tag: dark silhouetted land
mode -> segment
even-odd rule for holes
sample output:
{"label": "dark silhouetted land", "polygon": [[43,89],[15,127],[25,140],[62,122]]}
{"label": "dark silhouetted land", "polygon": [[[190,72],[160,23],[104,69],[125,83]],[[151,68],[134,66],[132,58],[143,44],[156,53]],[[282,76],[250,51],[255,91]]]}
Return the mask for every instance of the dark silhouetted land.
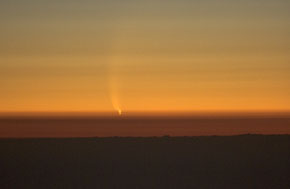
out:
{"label": "dark silhouetted land", "polygon": [[106,116],[100,117],[88,116],[80,116],[72,117],[73,116],[62,117],[0,117],[0,138],[47,137],[96,137],[127,136],[144,137],[170,135],[171,136],[199,136],[222,135],[259,134],[290,134],[290,115],[280,115],[275,114],[271,115],[236,115],[188,116]]}
{"label": "dark silhouetted land", "polygon": [[140,138],[120,137],[98,138],[65,138],[13,139],[0,139],[0,189],[13,188],[102,188],[151,188],[203,188],[275,188],[290,188],[290,135],[241,135],[239,136],[216,136],[194,137],[156,137]]}

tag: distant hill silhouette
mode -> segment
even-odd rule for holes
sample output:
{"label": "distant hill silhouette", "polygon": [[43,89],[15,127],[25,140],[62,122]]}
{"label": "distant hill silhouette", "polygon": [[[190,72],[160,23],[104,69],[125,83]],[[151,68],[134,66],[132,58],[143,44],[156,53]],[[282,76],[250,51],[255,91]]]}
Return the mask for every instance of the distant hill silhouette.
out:
{"label": "distant hill silhouette", "polygon": [[130,136],[144,137],[170,135],[173,136],[197,136],[226,135],[237,135],[249,133],[254,134],[290,134],[290,116],[280,116],[274,115],[263,117],[265,116],[227,116],[207,117],[182,116],[146,117],[129,117],[124,116],[114,117],[16,117],[0,118],[0,137],[10,138],[41,137],[51,137],[55,138],[60,137],[93,137],[97,136],[102,137],[121,136],[125,137]]}

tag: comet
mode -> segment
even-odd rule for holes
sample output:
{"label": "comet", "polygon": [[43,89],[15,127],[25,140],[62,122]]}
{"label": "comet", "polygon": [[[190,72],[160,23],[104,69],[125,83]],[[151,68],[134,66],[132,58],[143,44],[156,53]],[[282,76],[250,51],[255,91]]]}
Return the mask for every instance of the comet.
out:
{"label": "comet", "polygon": [[117,111],[118,115],[121,116],[122,114],[122,109],[120,107],[119,101],[118,97],[116,93],[112,92],[111,95],[111,99],[112,105],[115,111]]}
{"label": "comet", "polygon": [[117,110],[119,115],[120,117],[122,114],[122,110],[120,109]]}
{"label": "comet", "polygon": [[114,77],[112,76],[110,79],[110,97],[113,108],[118,114],[120,117],[122,114],[122,109],[120,104],[119,93],[118,87],[117,83],[118,85],[118,80]]}

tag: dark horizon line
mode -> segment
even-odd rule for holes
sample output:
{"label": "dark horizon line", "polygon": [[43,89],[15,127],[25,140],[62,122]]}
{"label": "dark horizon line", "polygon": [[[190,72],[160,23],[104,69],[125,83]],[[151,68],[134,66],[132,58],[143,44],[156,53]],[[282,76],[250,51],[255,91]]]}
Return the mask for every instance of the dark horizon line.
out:
{"label": "dark horizon line", "polygon": [[274,117],[290,117],[290,110],[284,111],[254,111],[248,110],[250,111],[244,111],[234,110],[232,111],[145,111],[141,112],[141,111],[127,111],[122,112],[122,115],[119,115],[117,111],[90,112],[80,111],[54,111],[56,112],[49,111],[45,112],[45,111],[36,112],[38,111],[24,112],[0,112],[0,119],[3,118],[56,118],[60,117],[65,118],[77,118],[75,117],[84,118],[107,118],[105,117],[112,118],[124,118],[137,117],[144,118],[149,117],[147,118],[153,117],[151,118],[158,117],[202,117],[237,117],[269,117],[267,116]]}
{"label": "dark horizon line", "polygon": [[155,135],[149,136],[117,136],[119,135],[113,136],[91,136],[87,137],[83,136],[75,137],[64,136],[60,137],[0,137],[0,141],[7,140],[52,140],[50,139],[60,140],[64,139],[65,140],[79,140],[102,139],[162,139],[169,138],[174,139],[193,138],[209,138],[213,137],[217,138],[232,137],[236,137],[253,136],[251,137],[264,136],[266,137],[271,136],[273,137],[278,136],[290,136],[290,134],[260,134],[250,133],[246,133],[244,134],[222,135],[198,135],[186,136],[188,135],[181,136],[167,135],[157,136],[159,135],[153,136]]}

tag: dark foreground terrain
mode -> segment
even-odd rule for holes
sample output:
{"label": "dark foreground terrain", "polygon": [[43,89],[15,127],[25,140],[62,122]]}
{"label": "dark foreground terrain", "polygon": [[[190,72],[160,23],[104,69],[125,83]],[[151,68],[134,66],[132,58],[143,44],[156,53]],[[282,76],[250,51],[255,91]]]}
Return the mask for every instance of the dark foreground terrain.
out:
{"label": "dark foreground terrain", "polygon": [[290,135],[274,135],[270,136],[256,135],[242,135],[240,136],[229,136],[223,137],[219,136],[205,137],[163,137],[141,138],[121,138],[117,137],[105,138],[51,139],[0,139],[0,188],[90,188],[194,188],[280,188],[290,188]]}

